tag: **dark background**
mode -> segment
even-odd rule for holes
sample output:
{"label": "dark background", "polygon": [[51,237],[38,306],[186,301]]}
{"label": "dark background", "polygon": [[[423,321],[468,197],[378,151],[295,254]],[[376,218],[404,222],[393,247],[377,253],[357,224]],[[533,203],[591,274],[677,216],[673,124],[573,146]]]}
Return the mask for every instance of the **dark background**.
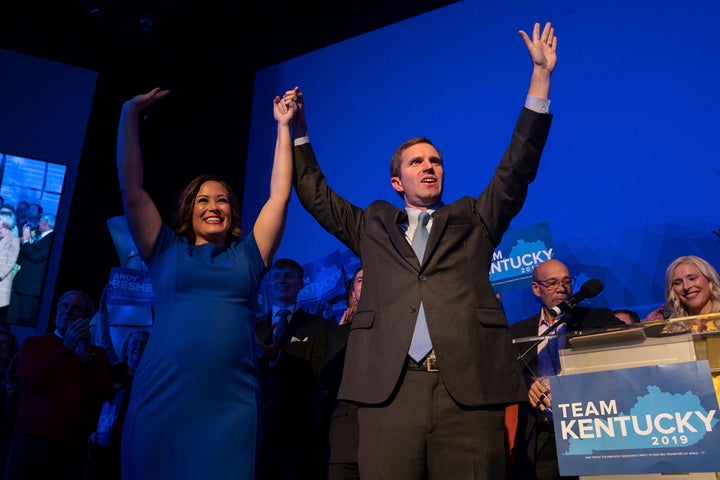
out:
{"label": "dark background", "polygon": [[38,1],[4,1],[0,7],[0,48],[98,71],[98,77],[73,196],[53,299],[66,290],[83,289],[97,299],[108,278],[110,267],[120,264],[106,224],[108,218],[123,214],[115,166],[115,151],[118,118],[122,101],[157,86],[170,89],[175,101],[162,103],[149,110],[141,133],[143,146],[146,188],[169,221],[178,193],[193,176],[205,172],[217,173],[228,179],[242,199],[255,74],[256,70],[455,2],[435,0],[408,0],[384,2],[370,0],[294,2],[274,0],[147,0],[71,0],[63,1],[44,0]]}

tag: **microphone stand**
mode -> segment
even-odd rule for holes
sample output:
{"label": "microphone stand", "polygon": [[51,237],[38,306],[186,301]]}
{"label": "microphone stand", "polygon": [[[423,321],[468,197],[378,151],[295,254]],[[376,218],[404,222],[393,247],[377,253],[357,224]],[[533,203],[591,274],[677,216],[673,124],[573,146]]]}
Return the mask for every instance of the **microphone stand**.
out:
{"label": "microphone stand", "polygon": [[515,359],[518,360],[522,360],[528,368],[532,371],[529,366],[525,360],[525,356],[536,347],[558,328],[561,324],[565,323],[565,318],[567,314],[562,316],[541,334],[537,336],[540,337],[526,350]]}

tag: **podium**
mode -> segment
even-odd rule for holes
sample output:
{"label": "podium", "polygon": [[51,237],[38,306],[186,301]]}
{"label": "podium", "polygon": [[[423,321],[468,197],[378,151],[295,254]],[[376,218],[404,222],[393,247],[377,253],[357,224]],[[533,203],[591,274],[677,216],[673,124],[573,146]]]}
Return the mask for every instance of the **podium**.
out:
{"label": "podium", "polygon": [[[708,360],[711,372],[720,372],[720,331],[697,333],[685,333],[648,337],[642,325],[633,328],[568,337],[569,348],[559,351],[562,376],[567,376],[595,372],[599,372],[640,367],[664,365],[702,360]],[[588,480],[607,480],[619,478],[637,480],[666,480],[673,479],[714,480],[718,478],[714,472],[698,473],[659,473],[612,475],[589,475],[579,477]],[[554,410],[563,400],[553,395],[553,404]]]}

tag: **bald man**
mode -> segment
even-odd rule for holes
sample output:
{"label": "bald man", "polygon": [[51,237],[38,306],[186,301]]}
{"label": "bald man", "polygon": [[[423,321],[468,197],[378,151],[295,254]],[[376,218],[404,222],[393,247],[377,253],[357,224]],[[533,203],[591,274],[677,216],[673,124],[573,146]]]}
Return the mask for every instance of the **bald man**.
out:
{"label": "bald man", "polygon": [[[542,371],[544,366],[538,361],[543,355],[543,350],[549,347],[549,341],[543,341],[524,356],[523,371],[528,391],[528,402],[520,404],[515,445],[513,455],[512,479],[534,479],[577,478],[559,476],[555,439],[552,422],[548,415],[552,405],[549,385],[541,382],[538,377],[554,374]],[[556,322],[563,321],[568,332],[625,325],[622,321],[615,317],[611,309],[577,307],[563,317],[553,317],[551,310],[572,296],[573,282],[568,267],[558,260],[551,259],[536,266],[533,271],[531,287],[534,294],[540,299],[542,306],[538,313],[526,319],[514,324],[510,328],[512,338],[517,338],[541,335]],[[519,344],[518,350],[524,352],[528,344]]]}

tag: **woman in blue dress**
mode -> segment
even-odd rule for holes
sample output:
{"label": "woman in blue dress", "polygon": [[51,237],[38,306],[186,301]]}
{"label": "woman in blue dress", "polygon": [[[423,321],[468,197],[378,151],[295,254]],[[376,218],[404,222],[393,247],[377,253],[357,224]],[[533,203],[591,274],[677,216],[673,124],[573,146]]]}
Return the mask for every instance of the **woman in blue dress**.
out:
{"label": "woman in blue dress", "polygon": [[165,226],[155,205],[143,187],[142,163],[138,135],[138,113],[170,92],[157,88],[124,102],[119,125],[117,165],[125,212],[131,234],[140,255],[149,267],[156,299],[154,329],[133,382],[131,397],[122,436],[122,478],[127,479],[253,479],[256,453],[258,384],[254,356],[254,323],[259,285],[281,241],[291,191],[292,161],[290,122],[298,106],[297,88],[274,100],[274,113],[278,129],[269,196],[248,235],[241,236],[239,225],[239,201],[226,182],[215,176],[203,175],[193,180],[182,193],[175,229]]}

